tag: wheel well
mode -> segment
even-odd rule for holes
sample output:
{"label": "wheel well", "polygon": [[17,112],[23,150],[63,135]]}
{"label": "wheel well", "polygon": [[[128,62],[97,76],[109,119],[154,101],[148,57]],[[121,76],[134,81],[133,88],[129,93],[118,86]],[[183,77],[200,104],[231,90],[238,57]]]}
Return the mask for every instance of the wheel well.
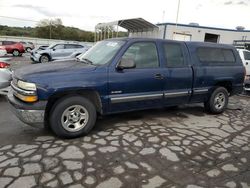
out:
{"label": "wheel well", "polygon": [[[51,58],[49,54],[45,53],[44,53],[42,54],[40,54],[42,55],[40,56],[45,55],[49,58],[50,61],[51,59]],[[40,58],[41,58],[41,57],[40,57]]]}
{"label": "wheel well", "polygon": [[229,94],[230,93],[232,92],[232,82],[230,81],[219,81],[221,82],[218,82],[217,81],[216,86],[220,86],[226,88]]}
{"label": "wheel well", "polygon": [[48,121],[50,112],[55,103],[60,99],[64,97],[69,96],[79,95],[85,97],[91,101],[95,106],[97,111],[97,113],[102,114],[102,105],[99,93],[95,91],[87,90],[73,90],[75,91],[70,90],[72,91],[60,92],[55,94],[50,97],[47,104],[45,112],[45,121]]}
{"label": "wheel well", "polygon": [[20,54],[20,51],[17,49],[12,49],[12,53],[15,51],[13,50],[17,50]]}

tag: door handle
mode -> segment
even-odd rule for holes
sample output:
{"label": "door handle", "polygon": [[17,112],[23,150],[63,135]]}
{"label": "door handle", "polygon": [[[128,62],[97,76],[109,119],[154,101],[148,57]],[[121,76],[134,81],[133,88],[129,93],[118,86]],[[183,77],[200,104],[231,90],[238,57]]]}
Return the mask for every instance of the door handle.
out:
{"label": "door handle", "polygon": [[158,73],[154,75],[154,78],[157,79],[161,80],[165,78],[161,75],[163,74]]}

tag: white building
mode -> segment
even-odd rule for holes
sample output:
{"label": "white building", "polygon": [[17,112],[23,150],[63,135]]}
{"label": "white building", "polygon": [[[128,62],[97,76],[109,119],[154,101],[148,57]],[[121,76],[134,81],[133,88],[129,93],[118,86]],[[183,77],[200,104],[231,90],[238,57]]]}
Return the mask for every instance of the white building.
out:
{"label": "white building", "polygon": [[155,38],[168,39],[187,41],[214,42],[216,43],[233,44],[238,47],[244,48],[250,46],[250,30],[246,30],[242,27],[237,27],[237,29],[229,29],[210,27],[200,26],[194,23],[189,25],[182,24],[166,23],[157,24],[155,25],[141,18],[137,18],[135,19],[119,20],[115,22],[105,23],[99,24],[95,27],[97,32],[100,28],[103,32],[103,28],[104,29],[112,26],[117,25],[124,28],[128,30],[130,37],[142,37]]}

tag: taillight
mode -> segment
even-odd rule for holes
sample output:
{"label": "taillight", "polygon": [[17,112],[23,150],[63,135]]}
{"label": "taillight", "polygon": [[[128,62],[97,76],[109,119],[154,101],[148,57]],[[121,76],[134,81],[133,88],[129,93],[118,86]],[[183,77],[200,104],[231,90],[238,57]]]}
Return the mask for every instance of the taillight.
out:
{"label": "taillight", "polygon": [[0,68],[9,68],[10,66],[10,64],[4,62],[0,62]]}

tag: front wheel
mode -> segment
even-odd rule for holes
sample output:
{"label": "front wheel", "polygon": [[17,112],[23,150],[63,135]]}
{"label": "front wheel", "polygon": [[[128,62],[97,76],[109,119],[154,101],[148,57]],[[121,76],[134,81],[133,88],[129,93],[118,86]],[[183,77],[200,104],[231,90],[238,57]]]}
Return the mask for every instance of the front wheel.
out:
{"label": "front wheel", "polygon": [[18,57],[20,54],[20,52],[19,51],[15,49],[16,50],[13,50],[12,54],[14,57]]}
{"label": "front wheel", "polygon": [[40,60],[39,59],[40,63],[45,63],[49,62],[49,56],[47,55],[41,55]]}
{"label": "front wheel", "polygon": [[217,87],[213,92],[209,98],[204,104],[206,110],[214,114],[219,114],[225,111],[226,107],[227,108],[229,96],[228,95],[228,91],[223,87]]}
{"label": "front wheel", "polygon": [[30,53],[32,50],[30,47],[27,47],[26,50],[26,52]]}
{"label": "front wheel", "polygon": [[57,136],[65,138],[73,138],[85,135],[94,127],[96,120],[96,109],[92,102],[85,98],[80,96],[71,96],[69,97],[65,97],[56,102],[51,111],[50,120],[50,125],[52,130]]}

